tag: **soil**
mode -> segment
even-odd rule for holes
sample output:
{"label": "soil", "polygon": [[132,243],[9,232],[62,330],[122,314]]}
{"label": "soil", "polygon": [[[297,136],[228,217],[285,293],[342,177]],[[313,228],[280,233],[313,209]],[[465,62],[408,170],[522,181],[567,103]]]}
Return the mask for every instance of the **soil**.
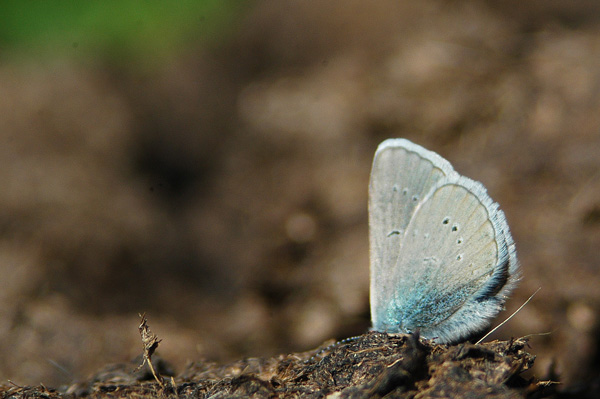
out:
{"label": "soil", "polygon": [[0,387],[1,397],[58,398],[153,398],[157,397],[172,398],[321,398],[325,397],[346,398],[412,397],[427,398],[451,397],[472,398],[508,398],[545,397],[554,392],[552,383],[524,379],[520,375],[533,364],[534,357],[525,351],[526,339],[487,343],[482,345],[464,344],[452,346],[435,345],[428,341],[420,341],[417,335],[392,336],[380,333],[370,333],[312,352],[278,356],[270,359],[252,358],[221,366],[208,362],[191,363],[180,375],[170,376],[162,360],[157,362],[166,374],[154,378],[147,369],[134,373],[132,364],[112,365],[93,376],[90,380],[73,384],[62,393],[43,387]]}

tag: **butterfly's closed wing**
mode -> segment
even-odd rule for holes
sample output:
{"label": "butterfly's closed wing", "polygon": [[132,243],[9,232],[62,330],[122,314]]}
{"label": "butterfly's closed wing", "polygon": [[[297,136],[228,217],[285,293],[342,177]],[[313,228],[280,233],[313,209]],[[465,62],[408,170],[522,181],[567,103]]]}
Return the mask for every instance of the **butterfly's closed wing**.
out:
{"label": "butterfly's closed wing", "polygon": [[380,311],[391,301],[397,290],[394,282],[390,280],[390,271],[396,263],[406,227],[411,219],[416,207],[435,184],[442,178],[456,174],[449,162],[438,155],[404,139],[389,139],[380,144],[374,158],[369,189],[369,223],[371,255],[371,277],[370,302],[374,329],[382,331],[387,316]]}
{"label": "butterfly's closed wing", "polygon": [[[372,302],[373,326],[375,330],[406,333],[419,329],[425,338],[438,338],[439,343],[457,341],[483,329],[501,309],[508,293],[518,281],[518,267],[514,246],[504,215],[490,198],[481,184],[450,171],[435,181],[412,209],[407,222],[403,215],[400,222],[395,221],[393,212],[383,217],[392,217],[387,224],[399,223],[404,226],[396,238],[371,231],[372,264],[371,298],[376,298],[375,307]],[[422,166],[413,165],[413,169],[403,169],[408,174],[429,168],[430,159],[422,158]],[[380,178],[374,174],[387,166],[379,167],[376,155],[371,180]],[[380,223],[382,219],[373,219],[374,223]],[[385,163],[393,160],[381,158]],[[404,142],[395,142],[403,147]]]}

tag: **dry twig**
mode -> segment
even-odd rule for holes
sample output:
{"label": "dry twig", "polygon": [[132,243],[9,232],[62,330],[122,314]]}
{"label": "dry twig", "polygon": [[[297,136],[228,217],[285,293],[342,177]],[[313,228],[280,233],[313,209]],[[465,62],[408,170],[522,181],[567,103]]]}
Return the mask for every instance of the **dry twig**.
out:
{"label": "dry twig", "polygon": [[144,348],[143,359],[142,363],[133,372],[140,370],[146,362],[147,363],[154,377],[161,387],[165,388],[164,387],[161,377],[156,372],[151,361],[151,358],[153,354],[162,340],[159,340],[155,334],[151,332],[149,327],[147,323],[147,319],[144,312],[144,314],[139,314],[142,320],[139,326],[139,330]]}

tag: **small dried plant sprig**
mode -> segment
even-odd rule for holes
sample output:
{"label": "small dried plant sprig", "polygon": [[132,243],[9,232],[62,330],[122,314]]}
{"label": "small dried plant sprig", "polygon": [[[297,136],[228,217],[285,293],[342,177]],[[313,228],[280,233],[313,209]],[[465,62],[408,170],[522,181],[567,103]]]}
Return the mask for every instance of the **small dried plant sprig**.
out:
{"label": "small dried plant sprig", "polygon": [[143,356],[143,362],[133,371],[135,372],[139,370],[147,363],[154,377],[161,387],[165,388],[164,387],[162,380],[159,374],[157,374],[154,368],[152,363],[151,358],[158,346],[161,341],[154,333],[152,333],[147,323],[147,319],[144,312],[144,314],[139,314],[141,319],[141,323],[139,326],[139,330],[141,337],[144,349]]}

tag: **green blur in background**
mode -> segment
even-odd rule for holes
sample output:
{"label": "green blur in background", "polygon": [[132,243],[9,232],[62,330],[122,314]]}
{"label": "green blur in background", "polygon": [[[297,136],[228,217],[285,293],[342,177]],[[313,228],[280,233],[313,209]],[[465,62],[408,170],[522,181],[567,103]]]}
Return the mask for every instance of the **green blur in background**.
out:
{"label": "green blur in background", "polygon": [[118,65],[133,63],[134,68],[142,64],[146,67],[159,66],[188,47],[197,44],[210,46],[221,42],[232,30],[235,25],[236,16],[248,5],[247,1],[220,0],[182,1],[147,1],[117,0],[91,1],[33,1],[27,2],[7,0],[0,5],[0,56],[2,60],[23,58],[40,60],[70,57],[82,60],[100,60]]}

